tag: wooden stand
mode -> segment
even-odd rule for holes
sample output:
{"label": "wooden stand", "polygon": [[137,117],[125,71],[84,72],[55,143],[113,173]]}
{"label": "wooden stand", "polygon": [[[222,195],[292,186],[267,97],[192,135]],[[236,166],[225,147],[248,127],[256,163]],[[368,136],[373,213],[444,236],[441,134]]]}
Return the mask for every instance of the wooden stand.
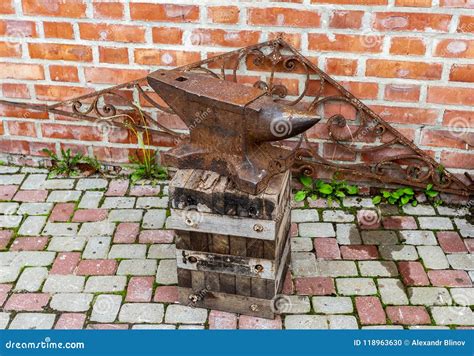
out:
{"label": "wooden stand", "polygon": [[179,301],[183,304],[273,319],[276,311],[273,304],[282,287],[290,259],[290,175],[288,171],[273,177],[265,191],[258,195],[252,195],[236,190],[233,184],[228,178],[213,172],[200,170],[178,170],[170,184],[170,206],[171,214],[167,221],[167,228],[177,230],[177,254]]}

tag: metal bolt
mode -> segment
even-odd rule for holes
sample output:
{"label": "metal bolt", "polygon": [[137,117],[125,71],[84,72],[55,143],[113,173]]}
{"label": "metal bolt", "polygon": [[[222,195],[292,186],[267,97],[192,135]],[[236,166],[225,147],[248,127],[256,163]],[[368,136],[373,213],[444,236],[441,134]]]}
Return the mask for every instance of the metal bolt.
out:
{"label": "metal bolt", "polygon": [[258,264],[257,266],[256,264],[254,268],[257,273],[259,273],[263,271],[264,269],[264,267],[262,265]]}
{"label": "metal bolt", "polygon": [[261,224],[255,224],[253,228],[254,231],[259,232],[263,232],[264,228]]}
{"label": "metal bolt", "polygon": [[195,263],[197,262],[197,258],[194,256],[190,256],[189,255],[188,260],[190,263]]}
{"label": "metal bolt", "polygon": [[257,304],[254,304],[250,305],[250,310],[254,312],[260,311],[259,310],[259,308]]}

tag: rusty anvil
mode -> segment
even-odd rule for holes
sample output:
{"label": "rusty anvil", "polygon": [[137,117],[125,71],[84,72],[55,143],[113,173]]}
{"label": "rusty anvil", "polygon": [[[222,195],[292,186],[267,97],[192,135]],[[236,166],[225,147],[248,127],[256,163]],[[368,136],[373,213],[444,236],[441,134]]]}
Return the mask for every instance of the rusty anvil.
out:
{"label": "rusty anvil", "polygon": [[179,143],[177,147],[162,154],[163,164],[183,169],[200,169],[213,171],[231,178],[239,190],[255,195],[261,193],[266,187],[271,177],[290,168],[293,159],[289,150],[269,143],[288,138],[304,132],[320,120],[318,116],[294,109],[276,102],[264,90],[233,82],[219,79],[206,74],[173,70],[158,70],[148,76],[148,82],[156,92],[185,123],[190,131],[190,139]]}

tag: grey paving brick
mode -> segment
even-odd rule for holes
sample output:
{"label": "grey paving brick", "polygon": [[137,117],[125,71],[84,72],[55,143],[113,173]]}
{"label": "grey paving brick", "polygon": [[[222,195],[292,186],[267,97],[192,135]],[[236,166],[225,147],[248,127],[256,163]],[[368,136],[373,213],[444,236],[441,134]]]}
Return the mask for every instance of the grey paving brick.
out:
{"label": "grey paving brick", "polygon": [[56,255],[54,252],[38,251],[22,251],[17,254],[12,262],[12,265],[23,267],[30,266],[48,266],[52,264]]}
{"label": "grey paving brick", "polygon": [[18,214],[35,215],[46,215],[50,213],[53,207],[53,203],[22,203],[18,210]]}
{"label": "grey paving brick", "polygon": [[202,325],[179,325],[178,329],[183,330],[200,330],[204,329],[204,326]]}
{"label": "grey paving brick", "polygon": [[45,267],[30,267],[24,269],[19,278],[16,284],[14,289],[15,291],[36,292],[40,290],[43,283],[48,275],[48,269]]}
{"label": "grey paving brick", "polygon": [[0,174],[12,174],[16,173],[20,171],[20,167],[12,166],[0,165]]}
{"label": "grey paving brick", "polygon": [[315,209],[293,209],[291,212],[291,221],[295,223],[314,222],[320,221],[319,220],[319,215],[317,210]]}
{"label": "grey paving brick", "polygon": [[298,252],[308,252],[313,250],[313,242],[311,238],[295,237],[297,238],[291,238],[290,243],[291,241],[291,251]]}
{"label": "grey paving brick", "polygon": [[326,316],[312,315],[287,315],[284,321],[285,329],[329,329],[328,321]]}
{"label": "grey paving brick", "polygon": [[172,259],[176,258],[176,249],[174,244],[156,244],[151,246],[150,247],[148,253],[148,258],[165,259]]}
{"label": "grey paving brick", "polygon": [[358,324],[356,319],[354,316],[344,315],[329,315],[328,317],[329,329],[359,329]]}
{"label": "grey paving brick", "polygon": [[7,175],[0,175],[0,185],[20,185],[22,182],[25,176],[25,174],[9,174]]}
{"label": "grey paving brick", "polygon": [[177,284],[177,271],[176,260],[161,260],[159,263],[156,276],[156,282],[160,284],[168,285],[173,284]]}
{"label": "grey paving brick", "polygon": [[413,261],[418,259],[417,251],[415,247],[411,245],[380,245],[379,250],[380,254],[383,259],[392,260],[396,260]]}
{"label": "grey paving brick", "polygon": [[110,222],[106,221],[102,221],[100,222],[89,222],[83,223],[80,229],[78,234],[81,235],[90,237],[91,236],[112,236],[115,229],[115,223]]}
{"label": "grey paving brick", "polygon": [[129,209],[134,207],[136,198],[132,197],[106,197],[102,205],[102,208],[111,209]]}
{"label": "grey paving brick", "polygon": [[56,178],[58,179],[49,179],[43,184],[42,188],[50,190],[56,190],[54,189],[63,190],[73,189],[76,180],[74,179]]}
{"label": "grey paving brick", "polygon": [[42,234],[42,235],[59,236],[73,236],[77,235],[77,233],[79,225],[78,223],[54,223],[48,222],[44,228]]}
{"label": "grey paving brick", "polygon": [[437,245],[437,241],[435,236],[433,232],[431,231],[409,230],[399,232],[402,242],[406,244],[415,245]]}
{"label": "grey paving brick", "polygon": [[43,287],[43,292],[60,293],[75,293],[83,291],[85,280],[85,276],[68,275],[52,274],[48,276]]}
{"label": "grey paving brick", "polygon": [[393,231],[375,230],[370,231],[362,231],[361,234],[364,244],[373,245],[393,245],[398,243],[398,239],[397,234]]}
{"label": "grey paving brick", "polygon": [[346,295],[372,295],[377,293],[377,289],[374,281],[370,278],[337,278],[336,283],[337,289],[339,294]]}
{"label": "grey paving brick", "polygon": [[136,203],[136,208],[142,209],[159,208],[167,208],[169,200],[168,197],[138,197]]}
{"label": "grey paving brick", "polygon": [[169,305],[166,310],[165,323],[169,323],[192,324],[199,324],[204,323],[207,319],[207,309],[199,308],[194,308],[186,306],[180,305]]}
{"label": "grey paving brick", "polygon": [[157,260],[133,259],[131,260],[124,260],[120,262],[117,272],[117,275],[136,275],[140,276],[151,275],[155,275],[157,268]]}
{"label": "grey paving brick", "polygon": [[33,167],[25,166],[21,168],[21,172],[23,173],[42,174],[49,174],[49,170],[45,168]]}
{"label": "grey paving brick", "polygon": [[19,275],[21,270],[19,266],[0,266],[0,283],[9,283],[13,282],[17,279]]}
{"label": "grey paving brick", "polygon": [[79,203],[78,207],[81,209],[93,209],[98,208],[104,193],[99,191],[86,191],[83,195]]}
{"label": "grey paving brick", "polygon": [[343,206],[348,207],[358,207],[371,208],[375,207],[371,199],[370,198],[350,197],[345,197],[343,201]]}
{"label": "grey paving brick", "polygon": [[151,209],[146,212],[143,219],[142,223],[142,227],[145,229],[160,229],[164,226],[166,218],[166,210],[162,209]]}
{"label": "grey paving brick", "polygon": [[328,222],[332,222],[343,223],[353,222],[355,219],[354,215],[350,213],[348,213],[342,210],[327,210],[323,211],[323,220]]}
{"label": "grey paving brick", "polygon": [[438,246],[417,246],[418,252],[426,268],[431,269],[448,269],[449,265],[448,261],[442,249]]}
{"label": "grey paving brick", "polygon": [[20,229],[18,231],[18,235],[21,236],[36,236],[40,235],[44,225],[46,224],[47,217],[45,216],[28,216],[23,222],[21,225]]}
{"label": "grey paving brick", "polygon": [[474,237],[474,225],[470,223],[465,219],[455,218],[454,221],[461,235],[462,236],[466,238],[469,237]]}
{"label": "grey paving brick", "polygon": [[313,309],[317,313],[330,314],[347,314],[353,312],[353,306],[351,298],[347,297],[334,297],[320,296],[316,296],[312,298]]}
{"label": "grey paving brick", "polygon": [[89,238],[86,246],[83,253],[82,257],[85,259],[106,259],[109,252],[111,240],[111,236],[94,236]]}
{"label": "grey paving brick", "polygon": [[131,259],[135,258],[136,259],[145,258],[146,254],[147,246],[143,244],[116,244],[111,247],[109,252],[108,257],[112,259]]}
{"label": "grey paving brick", "polygon": [[428,205],[423,205],[419,204],[415,207],[411,206],[412,205],[407,205],[403,206],[403,209],[404,213],[411,215],[436,215],[435,209],[432,206]]}
{"label": "grey paving brick", "polygon": [[418,220],[419,220],[419,224],[421,229],[442,230],[453,230],[454,228],[450,218],[444,217],[419,217]]}
{"label": "grey paving brick", "polygon": [[10,266],[18,254],[18,252],[14,252],[8,251],[6,252],[0,252],[0,266]]}
{"label": "grey paving brick", "polygon": [[10,320],[10,315],[12,314],[5,312],[0,312],[0,330],[6,329],[8,324]]}
{"label": "grey paving brick", "polygon": [[161,323],[163,319],[164,313],[164,305],[157,303],[126,303],[121,306],[119,317],[119,322],[136,323]]}
{"label": "grey paving brick", "polygon": [[127,280],[126,276],[90,276],[87,280],[84,291],[88,293],[94,293],[117,292],[124,291],[126,287]]}
{"label": "grey paving brick", "polygon": [[330,223],[299,223],[299,235],[303,237],[335,237],[336,233],[332,224]]}
{"label": "grey paving brick", "polygon": [[474,317],[473,313],[469,307],[449,306],[436,306],[431,308],[431,313],[436,324],[443,325],[465,325],[467,326],[474,325]]}
{"label": "grey paving brick", "polygon": [[114,322],[116,319],[122,302],[122,298],[120,295],[102,294],[97,297],[94,302],[92,312],[90,319],[92,321],[107,323]]}
{"label": "grey paving brick", "polygon": [[143,330],[148,330],[152,329],[161,330],[172,330],[176,329],[176,325],[164,324],[134,324],[132,327],[132,329]]}
{"label": "grey paving brick", "polygon": [[354,245],[361,244],[362,242],[359,231],[356,224],[336,224],[336,232],[337,230],[336,236],[338,244],[347,245]]}
{"label": "grey paving brick", "polygon": [[109,214],[108,220],[114,222],[140,222],[142,218],[143,214],[143,210],[135,209],[116,209],[110,211]]}
{"label": "grey paving brick", "polygon": [[452,301],[449,291],[445,288],[433,287],[409,287],[407,292],[410,297],[411,304],[416,305],[424,305],[428,306],[437,305],[451,305]]}
{"label": "grey paving brick", "polygon": [[474,255],[472,254],[450,254],[446,256],[448,261],[452,268],[456,269],[467,270],[474,270]]}
{"label": "grey paving brick", "polygon": [[50,242],[47,248],[48,251],[66,252],[77,251],[83,251],[84,247],[86,243],[86,236],[53,236],[50,240]]}
{"label": "grey paving brick", "polygon": [[307,296],[302,296],[294,295],[290,296],[286,295],[277,300],[276,301],[278,310],[287,314],[304,314],[310,312],[311,309],[310,300]]}
{"label": "grey paving brick", "polygon": [[99,178],[84,178],[78,180],[76,186],[75,190],[93,190],[104,189],[107,187],[108,183],[109,182],[105,179]]}
{"label": "grey paving brick", "polygon": [[61,311],[74,312],[83,312],[89,309],[93,298],[93,294],[83,293],[59,293],[53,295],[50,303],[50,307],[55,310]]}
{"label": "grey paving brick", "polygon": [[20,212],[18,208],[19,208],[20,204],[15,202],[1,202],[0,205],[0,214],[5,215],[22,215],[25,213]]}
{"label": "grey paving brick", "polygon": [[45,329],[52,329],[56,316],[55,314],[47,313],[17,313],[9,326],[9,329],[38,329],[36,330]]}
{"label": "grey paving brick", "polygon": [[474,288],[470,287],[472,288],[451,288],[450,291],[453,300],[457,305],[466,306],[470,306],[474,305]]}
{"label": "grey paving brick", "polygon": [[21,186],[22,191],[23,190],[37,190],[42,189],[45,182],[47,178],[47,174],[29,174]]}
{"label": "grey paving brick", "polygon": [[403,326],[399,325],[372,325],[370,326],[364,326],[360,329],[375,329],[373,330],[382,329],[388,329],[388,330],[392,329],[397,330],[401,329],[402,330],[404,329]]}
{"label": "grey paving brick", "polygon": [[19,215],[15,215],[7,214],[9,215],[4,215],[0,216],[0,228],[16,228],[20,225],[23,218],[23,216]]}
{"label": "grey paving brick", "polygon": [[296,252],[291,254],[291,267],[292,273],[296,276],[301,276],[303,277],[308,276],[314,276],[319,274],[319,272],[316,263],[316,258],[314,253],[304,252]]}
{"label": "grey paving brick", "polygon": [[386,277],[392,277],[398,275],[398,271],[396,266],[394,262],[390,261],[358,261],[360,272],[362,276]]}
{"label": "grey paving brick", "polygon": [[325,277],[329,276],[329,277],[352,276],[357,276],[358,274],[356,264],[354,261],[327,260],[326,260],[317,260],[316,265],[318,273],[317,275]]}
{"label": "grey paving brick", "polygon": [[53,202],[57,203],[62,202],[74,202],[79,200],[82,193],[81,191],[63,190],[65,191],[57,190],[53,190],[55,191],[51,191],[47,199],[47,202]]}
{"label": "grey paving brick", "polygon": [[378,278],[377,282],[379,289],[380,294],[383,304],[388,305],[408,305],[408,298],[404,290],[403,283],[399,279],[391,278]]}
{"label": "grey paving brick", "polygon": [[456,216],[454,217],[464,216],[469,214],[469,210],[465,207],[461,207],[453,208],[445,206],[439,206],[435,209],[437,209],[439,214],[441,215],[450,216]]}

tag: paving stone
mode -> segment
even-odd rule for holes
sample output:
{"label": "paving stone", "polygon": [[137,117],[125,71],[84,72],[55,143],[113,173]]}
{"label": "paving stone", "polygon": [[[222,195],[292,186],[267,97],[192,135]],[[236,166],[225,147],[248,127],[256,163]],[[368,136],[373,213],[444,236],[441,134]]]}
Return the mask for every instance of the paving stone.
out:
{"label": "paving stone", "polygon": [[23,216],[19,215],[2,215],[4,216],[0,216],[0,228],[16,228],[20,225],[23,218]]}
{"label": "paving stone", "polygon": [[89,237],[92,236],[112,236],[114,232],[115,228],[115,224],[110,222],[104,221],[99,222],[89,222],[83,223],[80,229],[78,234]]}
{"label": "paving stone", "polygon": [[46,190],[19,190],[15,195],[13,199],[14,200],[20,202],[45,202],[48,195],[48,191]]}
{"label": "paving stone", "polygon": [[431,308],[431,313],[436,324],[443,325],[474,325],[474,317],[473,313],[469,307],[449,306],[437,306]]}
{"label": "paving stone", "polygon": [[18,214],[23,215],[46,215],[50,213],[53,207],[53,203],[22,203],[18,210]]}
{"label": "paving stone", "polygon": [[340,249],[343,259],[352,260],[367,260],[378,259],[379,257],[377,246],[373,245],[353,245],[349,246],[341,246]]}
{"label": "paving stone", "polygon": [[47,268],[43,267],[31,267],[29,268],[25,268],[21,274],[15,286],[15,291],[36,292],[40,290],[43,283],[48,276],[48,272]]}
{"label": "paving stone", "polygon": [[33,167],[25,166],[21,168],[21,172],[24,173],[41,174],[39,173],[45,174],[49,174],[49,170],[45,168]]}
{"label": "paving stone", "polygon": [[355,262],[351,261],[330,261],[318,260],[316,263],[317,271],[318,271],[317,275],[325,277],[327,276],[331,277],[350,276],[358,276],[357,268]]}
{"label": "paving stone", "polygon": [[362,241],[360,235],[357,225],[353,224],[336,224],[336,238],[339,244],[346,245],[357,244],[361,244]]}
{"label": "paving stone", "polygon": [[[117,275],[137,275],[141,276],[150,275],[154,275],[157,270],[157,260],[131,259],[133,260],[124,260],[120,262],[117,272]],[[166,279],[166,276],[162,277]]]}
{"label": "paving stone", "polygon": [[312,298],[312,302],[315,313],[332,314],[347,314],[353,312],[353,306],[351,298],[347,297],[333,297],[317,296]]}
{"label": "paving stone", "polygon": [[152,329],[161,330],[174,330],[176,329],[176,325],[162,324],[136,324],[132,326],[132,329],[143,330],[148,330]]}
{"label": "paving stone", "polygon": [[42,235],[61,236],[76,236],[78,231],[79,225],[78,223],[54,223],[48,222],[44,228],[42,234]]}
{"label": "paving stone", "polygon": [[0,200],[11,200],[17,191],[18,190],[18,186],[16,185],[0,185]]}
{"label": "paving stone", "polygon": [[154,277],[150,276],[151,277],[131,277],[127,287],[126,301],[131,302],[150,302],[153,294],[153,289]]}
{"label": "paving stone", "polygon": [[10,166],[0,165],[0,174],[11,174],[16,173],[20,171],[20,167]]}
{"label": "paving stone", "polygon": [[141,209],[162,208],[167,208],[169,200],[168,197],[139,197],[141,198],[137,198],[136,207],[137,208]]}
{"label": "paving stone", "polygon": [[445,253],[463,253],[468,252],[466,246],[461,238],[457,232],[453,231],[438,231],[437,236],[438,240],[441,247]]}
{"label": "paving stone", "polygon": [[20,185],[25,177],[25,174],[10,174],[6,175],[0,175],[0,185]]}
{"label": "paving stone", "polygon": [[419,204],[415,207],[412,206],[408,204],[408,205],[403,206],[403,210],[405,214],[412,215],[436,215],[435,209],[432,206],[428,205],[423,205]]}
{"label": "paving stone", "polygon": [[85,320],[86,320],[86,315],[81,313],[62,313],[59,318],[54,328],[56,329],[69,330],[83,329]]}
{"label": "paving stone", "polygon": [[135,258],[136,259],[145,258],[146,254],[147,246],[142,244],[120,244],[111,246],[108,256],[111,259],[131,259]]}
{"label": "paving stone", "polygon": [[471,287],[472,283],[469,276],[466,271],[460,270],[433,270],[428,272],[428,276],[434,286],[459,287]]}
{"label": "paving stone", "polygon": [[104,194],[103,192],[95,191],[86,191],[83,195],[78,205],[78,208],[83,209],[93,209],[98,208],[102,198]]}
{"label": "paving stone", "polygon": [[336,238],[314,238],[314,243],[316,254],[317,259],[341,259],[339,247]]}
{"label": "paving stone", "polygon": [[470,306],[474,305],[474,288],[451,288],[450,291],[453,301],[457,304],[463,306]]}
{"label": "paving stone", "polygon": [[13,262],[16,257],[17,257],[19,252],[13,252],[9,251],[7,252],[0,252],[0,266],[10,266]]}
{"label": "paving stone", "polygon": [[433,232],[431,231],[409,230],[405,231],[400,231],[401,241],[406,244],[413,245],[437,245],[437,241],[435,236]]}
{"label": "paving stone", "polygon": [[146,185],[140,185],[136,184],[138,185],[131,185],[129,195],[136,196],[155,196],[159,194],[160,194],[161,188],[160,186]]}
{"label": "paving stone", "polygon": [[379,298],[371,296],[365,297],[359,297],[361,296],[355,298],[355,303],[360,322],[364,325],[377,324],[385,324],[386,320],[385,313]]}
{"label": "paving stone", "polygon": [[360,228],[362,229],[371,230],[380,229],[381,225],[381,214],[379,210],[371,209],[362,209],[357,211],[357,222]]}
{"label": "paving stone", "polygon": [[143,218],[142,225],[143,229],[160,229],[164,226],[166,218],[166,210],[162,209],[149,209],[145,214]]}
{"label": "paving stone", "polygon": [[90,320],[104,323],[105,322],[114,322],[116,319],[121,306],[122,301],[122,297],[119,295],[102,294],[97,297],[94,302],[91,316]]}
{"label": "paving stone", "polygon": [[311,311],[310,299],[305,296],[292,295],[292,296],[285,295],[280,298],[275,300],[275,305],[277,306],[278,310],[284,313],[289,314],[305,314]]}
{"label": "paving stone", "polygon": [[364,326],[360,329],[377,330],[381,329],[386,330],[402,330],[404,329],[403,326],[399,325],[372,325],[368,326]]}
{"label": "paving stone", "polygon": [[108,183],[109,182],[105,179],[97,178],[82,178],[84,179],[79,179],[76,185],[76,190],[93,190],[104,189],[107,187]]}
{"label": "paving stone", "polygon": [[41,251],[45,248],[48,243],[48,237],[17,237],[13,242],[10,247],[10,251]]}
{"label": "paving stone", "polygon": [[11,240],[13,236],[13,231],[11,230],[0,230],[0,250],[2,250],[6,249]]}
{"label": "paving stone", "polygon": [[285,317],[285,329],[329,329],[328,321],[326,316],[312,315],[289,315]]}
{"label": "paving stone", "polygon": [[178,329],[183,330],[200,330],[204,329],[204,326],[202,325],[180,325],[179,324]]}
{"label": "paving stone", "polygon": [[328,317],[329,329],[359,329],[358,324],[356,319],[354,316],[342,315],[329,315]]}
{"label": "paving stone", "polygon": [[16,212],[18,215],[22,215],[25,213],[19,212],[18,209],[20,206],[20,204],[15,202],[3,202],[1,203],[0,204],[0,214],[5,215],[14,215]]}
{"label": "paving stone", "polygon": [[398,243],[398,238],[396,233],[392,231],[374,230],[369,231],[362,231],[361,234],[364,244],[371,245],[393,245]]}
{"label": "paving stone", "polygon": [[160,286],[156,288],[154,298],[153,296],[153,301],[155,302],[172,303],[177,303],[178,301],[178,287],[176,286]]}
{"label": "paving stone", "polygon": [[40,234],[42,229],[46,222],[47,218],[46,216],[28,216],[23,222],[21,225],[20,229],[18,231],[18,235],[23,236],[33,236],[38,235]]}
{"label": "paving stone", "polygon": [[429,269],[444,269],[449,268],[449,264],[447,259],[441,248],[438,246],[418,246],[417,249],[425,267]]}
{"label": "paving stone", "polygon": [[126,286],[127,280],[125,276],[90,276],[87,280],[84,291],[88,293],[98,293],[115,292],[119,292],[124,291]]}
{"label": "paving stone", "polygon": [[132,197],[106,197],[102,205],[102,208],[109,209],[130,209],[134,207],[136,198]]}
{"label": "paving stone", "polygon": [[346,197],[343,201],[343,205],[346,207],[363,207],[370,208],[375,206],[370,198],[350,197]]}
{"label": "paving stone", "polygon": [[335,231],[331,223],[299,223],[299,235],[303,237],[335,237],[336,235]]}
{"label": "paving stone", "polygon": [[127,179],[115,179],[110,182],[107,192],[104,194],[107,196],[124,196],[126,193],[128,189],[129,185],[129,180]]}
{"label": "paving stone", "polygon": [[377,289],[373,280],[369,278],[336,278],[336,284],[339,294],[346,295],[371,295],[377,293]]}
{"label": "paving stone", "polygon": [[97,222],[106,220],[108,217],[109,212],[105,209],[80,209],[75,212],[72,221],[75,222]]}
{"label": "paving stone", "polygon": [[177,284],[177,271],[176,260],[161,260],[159,263],[156,276],[156,282],[164,285]]}
{"label": "paving stone", "polygon": [[60,203],[55,205],[53,210],[49,218],[50,223],[51,222],[65,222],[69,221],[73,213],[74,213],[75,205],[74,203]]}
{"label": "paving stone", "polygon": [[172,259],[176,258],[176,249],[174,244],[156,244],[149,247],[148,256],[147,258],[166,259]]}
{"label": "paving stone", "polygon": [[130,329],[128,324],[108,323],[98,323],[96,324],[87,324],[86,329],[103,330],[126,330]]}
{"label": "paving stone", "polygon": [[420,217],[418,218],[420,226],[421,229],[442,230],[453,230],[454,228],[452,223],[450,219],[445,217]]}
{"label": "paving stone", "polygon": [[161,323],[163,319],[164,313],[164,308],[162,304],[150,303],[126,303],[121,306],[118,320],[121,322],[136,323]]}
{"label": "paving stone", "polygon": [[311,238],[295,237],[297,238],[291,238],[290,243],[291,241],[291,251],[296,252],[307,252],[312,251],[313,247],[313,242]]}
{"label": "paving stone", "polygon": [[409,325],[413,325],[430,324],[431,322],[429,315],[427,312],[425,307],[421,306],[386,306],[386,312],[388,317],[392,322],[394,324]]}
{"label": "paving stone", "polygon": [[10,315],[12,314],[4,312],[0,312],[0,330],[6,329],[8,324],[10,320]]}
{"label": "paving stone", "polygon": [[403,261],[398,263],[398,268],[403,280],[405,285],[416,286],[420,286],[429,285],[428,276],[424,270],[423,265],[419,262],[415,262]]}
{"label": "paving stone", "polygon": [[239,329],[282,329],[282,322],[280,316],[276,316],[274,320],[267,319],[249,316],[241,315],[239,318]]}
{"label": "paving stone", "polygon": [[51,239],[47,249],[50,251],[66,252],[75,251],[82,251],[86,243],[86,236],[55,236],[51,238]]}
{"label": "paving stone", "polygon": [[82,192],[80,191],[63,190],[65,191],[54,190],[56,191],[51,191],[47,199],[47,202],[53,202],[57,203],[66,202],[74,202],[79,200]]}
{"label": "paving stone", "polygon": [[417,229],[417,224],[415,220],[412,216],[387,216],[382,218],[382,222],[384,229],[402,230],[406,230]]}
{"label": "paving stone", "polygon": [[94,236],[89,238],[86,246],[83,252],[83,258],[88,259],[103,259],[107,258],[109,252],[111,241],[111,236]]}
{"label": "paving stone", "polygon": [[400,280],[392,278],[378,278],[377,282],[379,289],[380,294],[383,304],[388,305],[404,305],[408,304],[408,298],[404,290],[403,284]]}
{"label": "paving stone", "polygon": [[432,287],[409,287],[408,290],[408,295],[410,296],[410,300],[411,304],[416,305],[424,305],[428,306],[435,305],[450,305],[452,302],[451,296],[446,288]]}
{"label": "paving stone", "polygon": [[334,282],[333,278],[325,277],[307,277],[305,278],[296,278],[294,281],[297,294],[302,295],[331,295],[335,294],[335,289]]}
{"label": "paving stone", "polygon": [[23,190],[35,190],[43,188],[43,186],[47,178],[47,174],[29,174],[21,186],[22,191]]}
{"label": "paving stone", "polygon": [[359,269],[362,276],[386,277],[392,277],[398,275],[398,271],[396,266],[394,262],[390,261],[358,261]]}
{"label": "paving stone", "polygon": [[343,223],[353,222],[355,219],[354,215],[353,215],[342,210],[326,210],[324,211],[323,212],[323,220],[328,222],[332,222]]}
{"label": "paving stone", "polygon": [[233,313],[223,312],[224,311],[211,310],[209,314],[209,329],[220,329],[218,330],[227,329],[237,329],[237,315]]}
{"label": "paving stone", "polygon": [[174,241],[175,233],[173,230],[142,230],[140,233],[139,238],[139,242],[142,243],[150,244],[161,243],[171,243]]}
{"label": "paving stone", "polygon": [[81,260],[77,267],[76,274],[81,275],[85,275],[89,276],[94,275],[114,275],[117,270],[118,262],[115,260],[111,260],[97,259],[95,260]]}
{"label": "paving stone", "polygon": [[52,329],[56,316],[55,314],[45,313],[17,313],[9,326],[9,329]]}
{"label": "paving stone", "polygon": [[291,221],[295,223],[314,222],[320,221],[319,220],[319,215],[317,210],[315,209],[293,209],[291,212]]}
{"label": "paving stone", "polygon": [[87,311],[90,307],[93,298],[93,294],[83,293],[59,293],[53,295],[50,303],[50,307],[55,310],[61,311],[74,312],[80,312]]}
{"label": "paving stone", "polygon": [[71,179],[60,178],[56,179],[49,179],[43,184],[42,188],[45,189],[52,190],[57,189],[62,190],[73,189],[75,183],[75,179]]}
{"label": "paving stone", "polygon": [[9,311],[43,311],[45,307],[48,303],[50,297],[48,294],[40,293],[17,293],[11,295],[4,307],[4,310]]}
{"label": "paving stone", "polygon": [[466,238],[469,237],[474,237],[474,225],[470,223],[468,223],[466,219],[455,218],[454,221],[461,235],[462,236]]}
{"label": "paving stone", "polygon": [[135,209],[114,209],[116,210],[111,210],[109,214],[109,221],[116,222],[140,222],[142,218],[143,212],[143,210]]}
{"label": "paving stone", "polygon": [[418,256],[417,251],[415,247],[411,245],[380,245],[379,248],[379,252],[383,259],[399,261],[399,260],[412,261],[417,260]]}
{"label": "paving stone", "polygon": [[45,292],[49,292],[54,293],[63,292],[67,293],[68,292],[75,293],[80,292],[84,289],[85,277],[81,276],[69,275],[64,275],[52,274],[47,278],[42,290]]}
{"label": "paving stone", "polygon": [[296,276],[313,276],[318,275],[318,271],[316,263],[316,258],[314,253],[306,252],[296,252],[291,254],[291,267],[292,273]]}
{"label": "paving stone", "polygon": [[453,208],[445,206],[439,206],[436,208],[438,211],[439,215],[451,216],[455,216],[457,217],[462,216],[469,215],[469,211],[466,207],[461,207]]}
{"label": "paving stone", "polygon": [[448,254],[450,255],[446,255],[448,261],[452,268],[456,269],[469,270],[474,270],[474,255],[470,254]]}
{"label": "paving stone", "polygon": [[55,259],[52,267],[50,271],[51,274],[72,274],[74,271],[81,257],[80,253],[74,252],[66,252],[64,253],[59,253]]}
{"label": "paving stone", "polygon": [[139,233],[140,225],[139,223],[120,223],[118,225],[114,235],[113,242],[116,243],[134,243]]}
{"label": "paving stone", "polygon": [[23,267],[30,266],[48,266],[52,264],[54,260],[55,256],[55,252],[31,251],[20,251],[15,257],[13,261],[12,260],[12,265]]}

